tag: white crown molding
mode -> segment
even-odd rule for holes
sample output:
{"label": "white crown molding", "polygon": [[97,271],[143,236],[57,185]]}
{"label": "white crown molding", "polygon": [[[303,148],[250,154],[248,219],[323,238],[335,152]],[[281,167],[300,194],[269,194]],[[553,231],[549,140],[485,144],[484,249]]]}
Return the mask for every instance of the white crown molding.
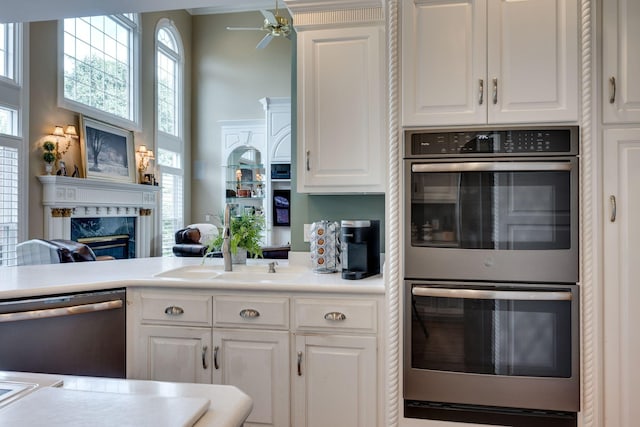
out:
{"label": "white crown molding", "polygon": [[383,8],[384,0],[283,0],[293,15],[301,13],[347,9],[370,8]]}
{"label": "white crown molding", "polygon": [[[215,4],[207,7],[186,9],[192,15],[205,15],[212,14],[233,13],[263,10],[275,10],[275,0],[245,0],[241,1],[231,0],[222,0],[215,3]],[[279,6],[282,7],[282,1],[279,0]]]}
{"label": "white crown molding", "polygon": [[295,14],[293,20],[293,25],[297,30],[301,30],[319,26],[340,25],[380,24],[381,26],[384,22],[384,13],[381,7],[373,8],[345,9],[333,10],[311,11]]}

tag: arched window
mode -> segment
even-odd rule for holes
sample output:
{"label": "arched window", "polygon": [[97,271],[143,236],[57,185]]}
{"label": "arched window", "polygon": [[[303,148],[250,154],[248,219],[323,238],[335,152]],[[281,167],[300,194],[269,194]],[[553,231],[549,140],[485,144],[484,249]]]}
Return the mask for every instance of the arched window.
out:
{"label": "arched window", "polygon": [[184,132],[183,102],[184,96],[184,65],[183,48],[179,33],[171,21],[164,19],[158,23],[156,34],[156,97],[157,103],[156,110],[158,166],[162,188],[162,208],[161,215],[162,255],[171,255],[174,242],[174,232],[184,226]]}

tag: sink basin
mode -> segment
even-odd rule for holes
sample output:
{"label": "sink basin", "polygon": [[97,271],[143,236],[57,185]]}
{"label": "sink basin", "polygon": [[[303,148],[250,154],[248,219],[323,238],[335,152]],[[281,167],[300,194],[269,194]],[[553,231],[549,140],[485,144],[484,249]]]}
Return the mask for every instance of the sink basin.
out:
{"label": "sink basin", "polygon": [[205,265],[197,265],[181,267],[156,274],[155,277],[159,277],[188,280],[211,280],[225,282],[264,283],[272,283],[289,282],[301,276],[305,271],[305,269],[296,267],[286,266],[276,266],[276,273],[268,273],[268,264],[244,265],[233,265],[233,271],[227,272],[222,265]]}

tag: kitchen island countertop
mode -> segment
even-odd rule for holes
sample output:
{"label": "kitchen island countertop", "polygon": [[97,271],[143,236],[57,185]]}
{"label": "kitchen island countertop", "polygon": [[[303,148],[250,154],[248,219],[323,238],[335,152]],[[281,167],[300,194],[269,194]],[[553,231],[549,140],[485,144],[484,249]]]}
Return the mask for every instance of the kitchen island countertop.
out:
{"label": "kitchen island countertop", "polygon": [[[244,393],[234,386],[222,385],[180,383],[104,378],[47,374],[37,374],[16,372],[0,371],[0,381],[19,382],[38,384],[42,387],[59,387],[63,389],[91,393],[109,393],[119,395],[158,396],[172,398],[184,397],[189,398],[202,398],[210,400],[208,410],[195,422],[194,427],[240,427],[252,409],[252,400]],[[18,397],[5,406],[0,407],[0,425],[2,425],[3,411],[10,408],[14,403],[18,402],[22,405],[28,405],[29,394],[36,391],[30,391]],[[94,424],[91,419],[86,419],[86,425]]]}

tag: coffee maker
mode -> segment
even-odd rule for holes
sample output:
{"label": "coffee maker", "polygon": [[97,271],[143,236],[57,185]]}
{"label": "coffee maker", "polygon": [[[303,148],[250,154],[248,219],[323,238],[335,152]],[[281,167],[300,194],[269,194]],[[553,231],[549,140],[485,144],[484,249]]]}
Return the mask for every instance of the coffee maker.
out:
{"label": "coffee maker", "polygon": [[352,280],[365,278],[380,273],[380,220],[341,220],[342,271],[342,278]]}

